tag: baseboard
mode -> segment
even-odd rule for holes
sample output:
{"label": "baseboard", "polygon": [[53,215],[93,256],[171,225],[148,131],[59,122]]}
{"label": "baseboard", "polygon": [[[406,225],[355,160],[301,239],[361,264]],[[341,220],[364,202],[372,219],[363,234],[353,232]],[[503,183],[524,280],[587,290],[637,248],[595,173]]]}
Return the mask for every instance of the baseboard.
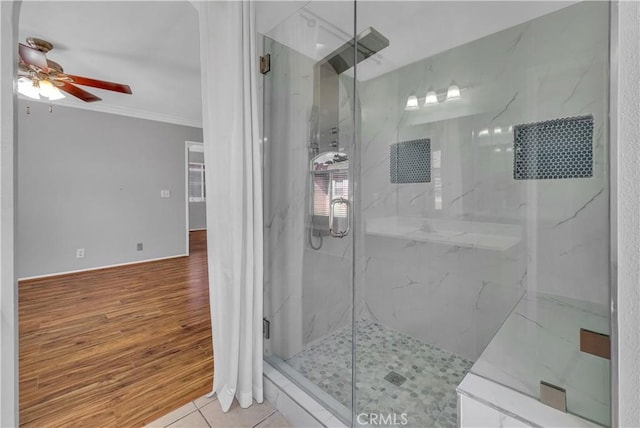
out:
{"label": "baseboard", "polygon": [[197,229],[189,229],[189,232],[200,231],[205,231],[208,229],[206,228],[199,228]]}
{"label": "baseboard", "polygon": [[188,257],[188,254],[179,254],[181,255],[176,255],[150,259],[122,263],[89,268],[62,272],[39,275],[27,277],[18,278],[18,281],[26,281],[47,278],[61,276],[78,273],[87,272],[118,267],[152,262],[171,259],[183,257]]}

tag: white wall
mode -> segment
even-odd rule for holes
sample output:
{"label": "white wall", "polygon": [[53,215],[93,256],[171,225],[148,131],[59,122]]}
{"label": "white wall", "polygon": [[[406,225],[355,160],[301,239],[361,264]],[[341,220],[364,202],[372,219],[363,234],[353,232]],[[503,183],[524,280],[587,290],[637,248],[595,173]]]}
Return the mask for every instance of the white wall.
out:
{"label": "white wall", "polygon": [[613,322],[617,323],[618,379],[618,420],[613,426],[628,427],[640,427],[640,401],[638,397],[640,390],[640,348],[640,125],[640,42],[640,3],[636,1],[620,1],[614,19],[617,23],[617,31],[613,33],[612,40],[617,49],[612,56],[619,61],[611,77],[618,83],[613,89],[612,115],[617,121],[617,180],[617,200],[613,200],[617,209],[617,302],[617,310]]}
{"label": "white wall", "polygon": [[15,185],[15,158],[16,126],[14,112],[13,78],[16,68],[16,51],[18,8],[13,2],[4,1],[0,3],[0,207],[0,411],[0,427],[13,427],[18,425],[18,363],[17,284],[14,268],[14,245]]}
{"label": "white wall", "polygon": [[[187,254],[184,236],[187,220],[185,214],[185,140],[202,140],[202,129],[74,108],[55,106],[50,114],[47,104],[21,100],[18,104],[18,191],[17,272],[19,278],[38,276]],[[85,248],[85,258],[77,258],[75,251],[80,248]],[[170,190],[170,198],[160,198],[163,189]],[[143,243],[143,250],[137,251],[137,243]],[[31,113],[25,114],[28,105]]]}

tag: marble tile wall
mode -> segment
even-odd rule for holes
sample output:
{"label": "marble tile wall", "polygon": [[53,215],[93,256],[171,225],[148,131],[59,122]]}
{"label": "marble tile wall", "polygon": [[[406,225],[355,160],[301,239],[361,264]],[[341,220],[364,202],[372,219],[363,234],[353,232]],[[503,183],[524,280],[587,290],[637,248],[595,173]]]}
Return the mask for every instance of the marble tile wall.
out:
{"label": "marble tile wall", "polygon": [[[474,361],[527,289],[598,303],[607,303],[609,294],[608,261],[607,103],[608,95],[608,5],[604,2],[583,2],[458,47],[357,85],[361,114],[362,169],[361,174],[362,220],[416,217],[505,224],[521,229],[521,242],[504,252],[476,247],[371,235],[365,235],[363,261],[363,303],[358,314]],[[513,136],[510,128],[518,124],[590,114],[594,117],[593,177],[558,180],[513,180]],[[396,142],[430,137],[433,155],[431,184],[391,184],[389,178],[389,146]],[[454,81],[462,90],[460,99],[428,106],[408,112],[404,108],[410,93],[422,98],[429,88],[445,89]]]}
{"label": "marble tile wall", "polygon": [[[352,234],[342,239],[324,236],[321,249],[313,250],[308,243],[310,194],[309,172],[310,158],[309,140],[314,84],[313,67],[316,61],[265,37],[266,49],[271,55],[271,71],[265,78],[265,128],[264,159],[266,167],[264,172],[265,246],[265,316],[271,323],[271,338],[265,341],[265,351],[286,358],[300,351],[304,345],[351,322]],[[339,121],[341,145],[347,154],[352,147],[352,131],[349,95],[353,93],[353,83],[346,77],[340,79],[339,88],[340,117]],[[318,244],[318,238],[313,237],[314,246]]]}

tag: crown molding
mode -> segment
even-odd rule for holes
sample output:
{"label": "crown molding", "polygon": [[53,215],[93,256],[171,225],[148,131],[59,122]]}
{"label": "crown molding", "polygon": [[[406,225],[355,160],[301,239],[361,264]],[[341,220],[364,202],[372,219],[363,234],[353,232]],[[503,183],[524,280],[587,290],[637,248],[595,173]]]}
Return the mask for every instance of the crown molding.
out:
{"label": "crown molding", "polygon": [[26,97],[19,94],[18,96],[20,100],[45,104],[51,104],[55,107],[56,106],[66,107],[124,116],[155,121],[198,128],[202,128],[202,119],[198,120],[172,115],[168,115],[150,111],[111,105],[103,103],[89,103],[77,104],[73,102],[58,100],[51,102],[42,99],[37,100]]}

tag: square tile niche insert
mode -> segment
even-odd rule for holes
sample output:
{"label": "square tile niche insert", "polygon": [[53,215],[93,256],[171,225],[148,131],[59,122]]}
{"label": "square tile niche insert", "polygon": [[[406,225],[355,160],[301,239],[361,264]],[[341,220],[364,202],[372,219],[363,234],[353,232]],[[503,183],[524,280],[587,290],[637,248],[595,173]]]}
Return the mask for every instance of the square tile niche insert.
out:
{"label": "square tile niche insert", "polygon": [[567,118],[514,126],[514,179],[518,180],[533,179],[560,179],[593,177],[593,115]]}
{"label": "square tile niche insert", "polygon": [[390,183],[422,183],[431,181],[431,164],[430,139],[427,138],[391,144],[390,148]]}

